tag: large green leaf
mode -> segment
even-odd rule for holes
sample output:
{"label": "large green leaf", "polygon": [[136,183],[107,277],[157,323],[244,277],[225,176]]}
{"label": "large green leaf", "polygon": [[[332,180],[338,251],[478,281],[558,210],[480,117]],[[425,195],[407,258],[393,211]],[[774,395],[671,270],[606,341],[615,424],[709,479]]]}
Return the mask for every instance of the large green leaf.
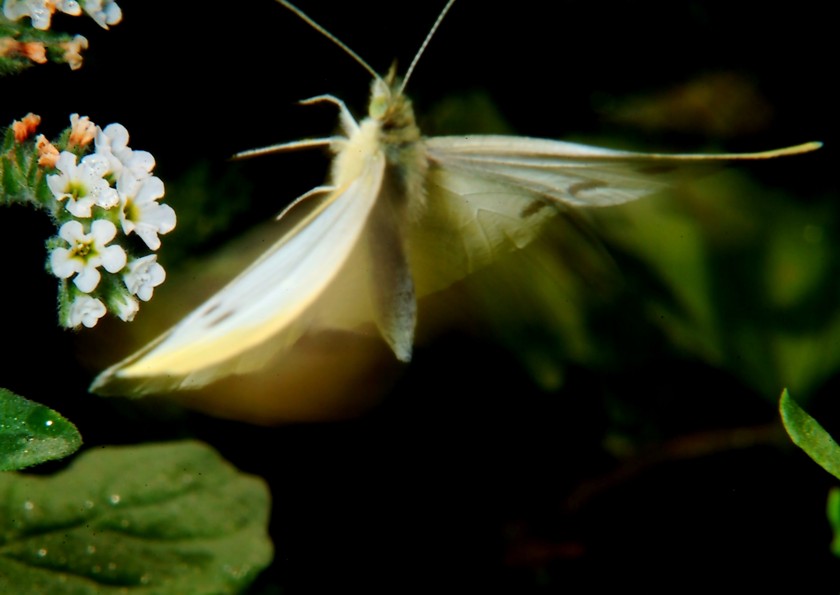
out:
{"label": "large green leaf", "polygon": [[822,428],[820,424],[797,404],[785,389],[782,393],[780,401],[780,411],[783,423],[787,432],[794,443],[801,448],[818,464],[835,477],[840,478],[840,447],[828,433]]}
{"label": "large green leaf", "polygon": [[76,451],[82,443],[81,436],[73,424],[51,409],[16,395],[0,387],[0,471],[17,470],[49,460],[62,458]]}
{"label": "large green leaf", "polygon": [[263,480],[240,473],[208,446],[194,441],[133,447],[109,447],[85,452],[66,470],[49,478],[13,473],[0,475],[0,593],[99,594],[209,594],[234,593],[244,589],[271,560],[272,546],[267,535],[270,496]]}

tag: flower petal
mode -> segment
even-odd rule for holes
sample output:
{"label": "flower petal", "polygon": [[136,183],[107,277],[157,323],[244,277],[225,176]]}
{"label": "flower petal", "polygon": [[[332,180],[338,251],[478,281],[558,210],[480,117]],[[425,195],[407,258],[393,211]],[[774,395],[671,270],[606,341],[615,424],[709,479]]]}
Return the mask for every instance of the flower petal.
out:
{"label": "flower petal", "polygon": [[72,327],[76,327],[82,324],[90,329],[97,324],[98,319],[105,315],[106,311],[105,305],[98,299],[85,295],[81,295],[76,297],[70,306],[68,316],[68,326]]}
{"label": "flower petal", "polygon": [[102,265],[109,273],[115,273],[121,270],[125,267],[127,260],[127,256],[123,248],[117,244],[113,246],[110,246],[101,251],[101,261]]}
{"label": "flower petal", "polygon": [[139,298],[144,301],[148,301],[152,298],[154,288],[163,283],[166,277],[165,269],[156,262],[156,255],[149,255],[144,257],[134,260],[127,265],[127,271],[123,276],[124,282],[128,290]]}
{"label": "flower petal", "polygon": [[117,233],[116,226],[110,221],[102,219],[96,219],[91,226],[91,234],[98,244],[104,245],[113,240]]}
{"label": "flower petal", "polygon": [[84,229],[81,223],[77,221],[70,221],[63,224],[59,231],[59,236],[72,245],[76,242],[83,239],[85,236]]}
{"label": "flower petal", "polygon": [[164,196],[165,192],[164,184],[161,179],[155,176],[143,179],[137,191],[134,199],[137,204],[146,204]]}
{"label": "flower petal", "polygon": [[74,283],[79,290],[85,293],[89,293],[96,288],[101,278],[101,275],[95,267],[84,267],[81,271],[73,280]]}
{"label": "flower petal", "polygon": [[74,274],[80,272],[82,268],[81,263],[72,257],[69,249],[59,247],[54,249],[50,255],[50,268],[55,276],[64,279],[68,278]]}
{"label": "flower petal", "polygon": [[95,203],[94,199],[90,195],[76,199],[70,198],[66,205],[66,210],[76,217],[83,218],[89,218],[92,214],[91,210]]}

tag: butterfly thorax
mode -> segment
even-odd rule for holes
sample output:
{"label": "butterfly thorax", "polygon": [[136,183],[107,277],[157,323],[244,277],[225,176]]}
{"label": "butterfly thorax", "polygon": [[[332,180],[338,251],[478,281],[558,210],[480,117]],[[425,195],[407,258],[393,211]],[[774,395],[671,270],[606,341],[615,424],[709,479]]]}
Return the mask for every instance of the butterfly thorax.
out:
{"label": "butterfly thorax", "polygon": [[384,79],[374,79],[372,86],[368,120],[377,124],[377,140],[389,166],[388,175],[392,177],[392,183],[398,185],[397,194],[404,197],[411,217],[420,212],[425,201],[425,182],[428,166],[428,162],[420,131],[416,124],[411,100],[401,92],[400,84],[392,69]]}

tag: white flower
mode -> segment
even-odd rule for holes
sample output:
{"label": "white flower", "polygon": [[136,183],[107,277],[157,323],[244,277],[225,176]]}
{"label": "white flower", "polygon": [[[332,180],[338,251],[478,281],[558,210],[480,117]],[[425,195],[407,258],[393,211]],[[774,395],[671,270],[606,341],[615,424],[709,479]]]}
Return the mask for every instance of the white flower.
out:
{"label": "white flower", "polygon": [[70,306],[68,316],[68,326],[72,327],[76,327],[82,324],[86,327],[91,328],[97,324],[99,318],[105,315],[106,311],[105,305],[100,300],[87,295],[79,295],[73,301]]}
{"label": "white flower", "polygon": [[4,16],[12,22],[26,16],[30,17],[32,25],[35,29],[44,30],[49,29],[52,15],[56,9],[71,15],[81,15],[81,8],[76,0],[6,0],[3,9]]}
{"label": "white flower", "polygon": [[66,207],[71,214],[77,217],[86,218],[91,216],[91,210],[94,205],[98,205],[104,208],[109,208],[117,204],[118,198],[115,191],[101,175],[102,164],[95,159],[89,159],[92,155],[84,158],[80,164],[76,165],[76,156],[70,152],[64,151],[59,155],[56,166],[60,173],[48,175],[47,180],[48,185],[53,194],[58,201],[68,199]]}
{"label": "white flower", "polygon": [[58,10],[67,14],[71,15],[76,16],[80,15],[82,11],[79,3],[75,0],[53,0],[53,3]]}
{"label": "white flower", "polygon": [[134,151],[128,147],[129,134],[126,128],[120,124],[114,123],[107,126],[104,130],[97,127],[97,133],[95,139],[96,153],[107,159],[109,166],[109,173],[116,181],[125,169],[129,170],[135,177],[140,178],[149,176],[155,164],[154,156],[145,151]]}
{"label": "white flower", "polygon": [[157,250],[161,244],[158,234],[166,234],[174,228],[176,223],[176,216],[174,211],[170,206],[156,202],[164,195],[164,185],[160,179],[153,176],[140,179],[125,170],[117,182],[117,189],[122,207],[120,214],[120,219],[123,231],[127,235],[134,231],[142,239],[151,250]]}
{"label": "white flower", "polygon": [[70,221],[62,225],[59,231],[59,236],[70,244],[70,249],[59,247],[54,249],[50,256],[51,269],[57,277],[65,279],[75,274],[74,283],[81,292],[89,293],[95,289],[101,277],[98,267],[103,266],[108,272],[116,273],[126,265],[127,255],[120,245],[106,246],[116,235],[116,226],[108,220],[99,219],[92,222],[90,234],[85,234],[82,224],[77,221]]}
{"label": "white flower", "polygon": [[84,9],[101,27],[108,29],[108,25],[113,25],[119,23],[122,17],[121,9],[114,0],[85,0]]}
{"label": "white flower", "polygon": [[164,268],[156,262],[156,255],[152,254],[129,262],[123,275],[124,282],[129,291],[143,301],[149,301],[152,297],[154,288],[158,286],[164,282],[166,276]]}
{"label": "white flower", "polygon": [[124,294],[119,294],[110,301],[110,305],[120,319],[126,322],[132,321],[139,310],[139,302],[132,297]]}
{"label": "white flower", "polygon": [[53,10],[48,9],[47,0],[6,0],[4,7],[4,16],[9,20],[14,21],[26,16],[30,17],[32,25],[35,29],[44,30],[49,29]]}
{"label": "white flower", "polygon": [[119,204],[120,200],[117,191],[109,185],[105,177],[109,172],[110,165],[107,159],[101,155],[94,153],[85,156],[81,160],[80,165],[87,167],[92,175],[95,179],[101,179],[106,182],[107,188],[103,186],[95,197],[95,204],[105,209],[109,209]]}

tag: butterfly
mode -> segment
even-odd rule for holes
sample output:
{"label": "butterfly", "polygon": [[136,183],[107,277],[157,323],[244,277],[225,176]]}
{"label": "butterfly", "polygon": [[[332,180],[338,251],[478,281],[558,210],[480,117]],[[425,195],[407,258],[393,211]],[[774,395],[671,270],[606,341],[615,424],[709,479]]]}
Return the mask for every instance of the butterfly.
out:
{"label": "butterfly", "polygon": [[580,208],[606,207],[636,200],[671,186],[681,173],[720,162],[774,158],[813,151],[821,145],[815,142],[770,151],[736,154],[655,154],[630,152],[546,139],[499,135],[423,136],[416,124],[411,102],[404,92],[414,66],[454,0],[448,1],[401,81],[393,69],[382,78],[349,48],[286,0],[278,0],[354,58],[373,75],[367,118],[357,121],[342,100],[328,94],[303,100],[303,104],[330,103],[338,107],[341,135],[297,141],[239,154],[244,157],[277,151],[327,147],[333,155],[329,181],[293,201],[278,217],[285,230],[276,242],[258,259],[213,296],[143,349],[103,371],[93,382],[91,392],[140,394],[197,388],[230,375],[257,371],[274,353],[291,348],[304,334],[317,329],[348,328],[372,321],[398,361],[411,360],[419,297],[446,287],[493,262],[498,256],[526,247],[559,212]]}

